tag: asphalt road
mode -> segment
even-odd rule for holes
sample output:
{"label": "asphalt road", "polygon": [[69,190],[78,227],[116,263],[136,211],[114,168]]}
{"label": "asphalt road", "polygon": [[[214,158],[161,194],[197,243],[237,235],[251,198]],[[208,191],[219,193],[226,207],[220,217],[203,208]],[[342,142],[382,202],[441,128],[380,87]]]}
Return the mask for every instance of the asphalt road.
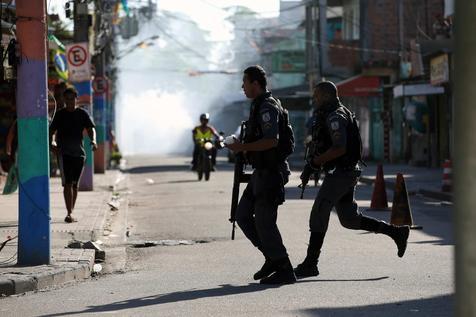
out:
{"label": "asphalt road", "polygon": [[[130,233],[127,243],[127,268],[122,274],[111,274],[64,288],[0,299],[0,316],[72,316],[76,315],[149,316],[388,316],[452,316],[454,288],[453,267],[454,248],[451,230],[451,207],[419,197],[411,197],[415,224],[423,225],[423,230],[411,232],[409,247],[404,258],[398,259],[393,241],[385,236],[343,229],[333,213],[320,262],[320,276],[302,280],[295,284],[279,287],[264,287],[252,280],[253,273],[262,265],[263,259],[238,229],[236,241],[230,241],[230,225],[228,221],[232,178],[231,166],[221,163],[209,182],[197,182],[195,174],[189,171],[184,158],[167,158],[142,157],[130,159],[128,225]],[[304,200],[298,200],[298,172],[294,174],[288,186],[287,202],[280,209],[278,222],[292,261],[296,265],[304,258],[308,237],[308,218],[316,188],[310,188]],[[149,240],[186,240],[194,244],[137,248],[131,246]],[[370,206],[371,187],[363,185],[358,187],[357,198],[361,207]],[[391,216],[388,212],[375,212],[367,214],[386,220]]]}

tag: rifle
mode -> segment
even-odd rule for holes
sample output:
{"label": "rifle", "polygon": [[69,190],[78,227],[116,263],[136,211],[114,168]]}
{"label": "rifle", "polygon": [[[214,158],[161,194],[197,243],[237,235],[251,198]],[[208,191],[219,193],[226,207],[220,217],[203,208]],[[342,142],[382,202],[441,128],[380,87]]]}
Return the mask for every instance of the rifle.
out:
{"label": "rifle", "polygon": [[300,199],[303,199],[305,190],[312,174],[313,175],[318,178],[314,180],[317,184],[321,169],[320,168],[316,169],[316,168],[312,166],[311,161],[313,159],[314,155],[318,154],[317,151],[317,147],[314,141],[307,142],[304,159],[306,163],[300,177],[302,183],[298,186],[301,190]]}
{"label": "rifle", "polygon": [[[231,238],[233,241],[235,237],[236,221],[236,213],[238,205],[239,199],[239,193],[240,183],[248,183],[250,179],[251,175],[244,172],[244,170],[246,163],[244,153],[240,152],[235,154],[235,158],[234,175],[232,195],[231,208],[229,221],[232,223],[232,231]],[[246,121],[242,121],[240,129],[239,142],[242,143],[246,132]]]}

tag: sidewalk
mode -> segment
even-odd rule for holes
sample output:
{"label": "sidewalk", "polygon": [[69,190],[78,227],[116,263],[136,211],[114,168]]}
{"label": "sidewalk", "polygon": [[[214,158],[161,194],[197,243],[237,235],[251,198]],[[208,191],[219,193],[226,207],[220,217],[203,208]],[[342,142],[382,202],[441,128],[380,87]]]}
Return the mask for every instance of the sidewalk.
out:
{"label": "sidewalk", "polygon": [[[94,250],[72,249],[65,249],[68,242],[73,238],[80,240],[95,240],[102,235],[106,213],[109,208],[107,204],[111,196],[110,186],[115,184],[115,180],[121,175],[118,171],[109,171],[104,175],[95,174],[95,190],[91,192],[79,192],[76,207],[73,214],[78,221],[70,224],[63,222],[66,215],[60,178],[51,178],[50,187],[51,243],[52,264],[32,267],[22,267],[16,266],[17,250],[17,239],[10,241],[0,253],[0,294],[9,295],[32,291],[61,284],[72,281],[88,278],[91,274],[94,263]],[[18,193],[10,195],[0,195],[0,244],[9,237],[15,237],[18,233]]]}
{"label": "sidewalk", "polygon": [[[407,188],[408,194],[420,194],[426,197],[446,201],[452,201],[452,193],[445,192],[441,192],[443,169],[437,168],[416,167],[408,165],[388,164],[384,164],[383,167],[384,177],[387,189],[394,189],[397,173],[402,173],[404,177]],[[359,182],[369,184],[373,184],[376,176],[377,166],[376,164],[369,164],[364,170]]]}

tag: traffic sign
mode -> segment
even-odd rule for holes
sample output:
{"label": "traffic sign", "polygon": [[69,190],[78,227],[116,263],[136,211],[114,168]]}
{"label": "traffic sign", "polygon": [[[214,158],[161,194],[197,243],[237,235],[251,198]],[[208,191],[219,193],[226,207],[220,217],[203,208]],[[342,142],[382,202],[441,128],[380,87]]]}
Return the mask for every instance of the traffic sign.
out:
{"label": "traffic sign", "polygon": [[92,84],[93,88],[95,94],[99,95],[100,94],[106,93],[108,90],[108,79],[102,76],[99,76],[95,78]]}
{"label": "traffic sign", "polygon": [[66,53],[68,65],[69,77],[70,82],[79,82],[86,81],[91,79],[91,72],[89,51],[87,42],[83,42],[81,43],[77,43],[71,44],[66,46]]}

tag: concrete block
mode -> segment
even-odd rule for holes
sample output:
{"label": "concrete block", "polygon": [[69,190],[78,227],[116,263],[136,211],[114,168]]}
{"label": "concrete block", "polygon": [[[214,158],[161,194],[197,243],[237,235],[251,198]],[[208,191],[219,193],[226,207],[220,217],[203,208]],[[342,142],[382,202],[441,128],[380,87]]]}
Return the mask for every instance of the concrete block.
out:
{"label": "concrete block", "polygon": [[14,294],[19,294],[36,290],[38,289],[38,283],[36,279],[36,278],[28,276],[29,277],[23,276],[19,276],[12,280],[14,285]]}
{"label": "concrete block", "polygon": [[15,290],[14,285],[12,280],[4,278],[1,278],[0,281],[0,296],[7,296],[15,294],[14,292]]}

